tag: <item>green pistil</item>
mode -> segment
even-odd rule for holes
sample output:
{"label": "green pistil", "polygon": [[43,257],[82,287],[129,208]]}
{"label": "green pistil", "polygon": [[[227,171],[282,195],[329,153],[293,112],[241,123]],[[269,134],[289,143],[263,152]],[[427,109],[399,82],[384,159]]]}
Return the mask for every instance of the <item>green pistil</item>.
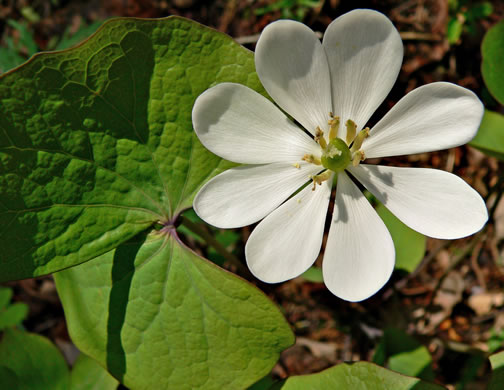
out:
{"label": "green pistil", "polygon": [[321,159],[322,166],[334,172],[339,172],[344,170],[349,164],[352,160],[352,155],[346,143],[342,140],[338,138],[335,138],[330,141],[324,149]]}

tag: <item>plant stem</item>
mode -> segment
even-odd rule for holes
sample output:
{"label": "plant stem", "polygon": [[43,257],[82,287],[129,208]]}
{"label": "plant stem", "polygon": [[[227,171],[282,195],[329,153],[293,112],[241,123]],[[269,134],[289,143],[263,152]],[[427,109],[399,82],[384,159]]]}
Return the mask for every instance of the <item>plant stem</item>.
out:
{"label": "plant stem", "polygon": [[211,233],[207,230],[205,226],[191,221],[186,217],[182,216],[180,220],[182,224],[194,233],[200,236],[208,245],[212,247],[231,264],[237,269],[239,273],[248,277],[252,276],[250,272],[237,257],[230,252],[221,244],[217,241]]}

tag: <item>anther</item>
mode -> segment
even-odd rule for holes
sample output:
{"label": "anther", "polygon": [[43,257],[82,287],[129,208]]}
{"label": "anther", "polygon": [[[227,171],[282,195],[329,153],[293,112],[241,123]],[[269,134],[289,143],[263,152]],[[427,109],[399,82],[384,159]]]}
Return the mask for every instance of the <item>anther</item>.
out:
{"label": "anther", "polygon": [[348,145],[353,141],[356,135],[356,133],[357,125],[350,119],[346,121],[345,125],[347,129],[346,137],[346,141]]}
{"label": "anther", "polygon": [[328,123],[330,127],[329,136],[329,140],[331,140],[337,138],[340,122],[340,117],[336,116],[334,116],[331,111],[330,116],[331,118],[328,122]]}
{"label": "anther", "polygon": [[324,132],[317,126],[314,140],[324,149],[328,146],[324,137]]}
{"label": "anther", "polygon": [[358,166],[361,161],[365,160],[365,155],[363,151],[358,151],[353,154],[353,156],[352,163],[354,167]]}
{"label": "anther", "polygon": [[364,140],[365,139],[369,136],[369,127],[367,127],[362,130],[359,133],[355,139],[351,148],[350,149],[352,153],[353,153],[359,150],[361,147]]}
{"label": "anther", "polygon": [[313,184],[312,191],[315,191],[316,187],[317,184],[321,185],[322,183],[330,178],[332,173],[331,172],[330,170],[327,170],[318,175],[312,176],[311,179],[313,180]]}
{"label": "anther", "polygon": [[302,158],[302,160],[307,162],[310,163],[317,165],[321,165],[322,164],[320,159],[311,154],[305,154]]}

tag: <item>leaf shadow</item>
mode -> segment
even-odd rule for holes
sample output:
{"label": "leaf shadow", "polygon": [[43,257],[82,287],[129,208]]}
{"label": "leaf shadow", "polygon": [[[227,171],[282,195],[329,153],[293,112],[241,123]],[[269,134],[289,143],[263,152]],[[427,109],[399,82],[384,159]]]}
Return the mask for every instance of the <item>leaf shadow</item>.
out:
{"label": "leaf shadow", "polygon": [[135,260],[146,238],[146,233],[141,233],[127,242],[120,245],[116,249],[114,255],[111,273],[112,283],[109,299],[109,306],[107,325],[107,344],[106,349],[107,355],[106,359],[107,369],[122,383],[126,372],[126,353],[122,343],[121,332],[125,323],[126,313],[129,300],[129,294],[135,270]]}

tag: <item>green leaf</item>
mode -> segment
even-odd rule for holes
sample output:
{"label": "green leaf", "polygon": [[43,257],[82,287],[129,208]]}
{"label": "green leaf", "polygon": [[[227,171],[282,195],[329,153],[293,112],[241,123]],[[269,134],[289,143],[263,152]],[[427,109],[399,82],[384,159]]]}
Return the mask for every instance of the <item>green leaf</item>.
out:
{"label": "green leaf", "polygon": [[323,283],[323,280],[322,269],[318,267],[312,266],[300,276],[308,281],[316,283]]}
{"label": "green leaf", "polygon": [[425,253],[426,245],[426,237],[423,235],[413,230],[404,224],[396,217],[383,205],[379,204],[376,209],[377,212],[384,222],[388,229],[393,239],[396,255],[395,269],[401,269],[407,272],[411,272],[415,270],[423,258]]}
{"label": "green leaf", "polygon": [[504,23],[504,19],[490,29],[486,33],[481,46],[482,56],[482,64],[481,68],[483,78],[490,92],[500,103],[504,105]]}
{"label": "green leaf", "polygon": [[488,390],[500,390],[504,388],[504,351],[496,354],[491,355],[489,358],[492,369],[492,375]]}
{"label": "green leaf", "polygon": [[300,376],[294,376],[275,386],[270,390],[304,390],[327,389],[352,390],[443,390],[441,386],[422,381],[419,379],[405,376],[367,362],[360,362],[356,363],[343,363],[315,374]]}
{"label": "green leaf", "polygon": [[29,309],[27,305],[23,303],[14,303],[8,307],[4,310],[0,309],[0,331],[8,327],[15,326],[19,324],[27,317]]}
{"label": "green leaf", "polygon": [[19,385],[19,381],[16,374],[11,370],[8,368],[4,366],[0,365],[0,389],[18,390],[20,389]]}
{"label": "green leaf", "polygon": [[70,390],[115,390],[118,386],[118,382],[101,366],[94,360],[84,354],[80,354],[73,367],[70,376]]}
{"label": "green leaf", "polygon": [[293,335],[281,314],[266,296],[253,286],[196,255],[181,244],[175,236],[152,231],[147,237],[138,237],[95,260],[56,274],[55,279],[62,301],[72,339],[80,349],[106,367],[110,373],[127,386],[136,389],[242,389],[252,384],[269,372],[278,359],[280,352],[293,343]]}
{"label": "green leaf", "polygon": [[42,275],[85,262],[109,251],[157,223],[170,224],[181,211],[191,206],[194,196],[205,181],[232,165],[209,152],[201,145],[192,129],[191,110],[197,96],[212,85],[221,82],[240,82],[264,94],[254,69],[253,54],[225,35],[178,16],[159,20],[117,19],[108,22],[84,44],[62,52],[38,54],[21,67],[0,77],[0,240],[3,252],[0,261],[0,281]]}
{"label": "green leaf", "polygon": [[14,68],[19,65],[26,60],[21,56],[14,50],[9,48],[0,47],[0,74]]}
{"label": "green leaf", "polygon": [[373,361],[378,364],[387,365],[390,369],[405,375],[413,376],[428,380],[434,380],[434,373],[432,367],[432,358],[427,348],[420,343],[414,338],[403,331],[395,328],[387,328],[381,341],[377,348]]}
{"label": "green leaf", "polygon": [[23,303],[16,303],[9,305],[10,301],[12,297],[12,289],[6,288],[0,286],[0,331],[8,327],[14,326],[19,324],[25,319],[27,315],[29,310],[27,305]]}
{"label": "green leaf", "polygon": [[455,16],[450,19],[447,26],[447,39],[450,44],[456,44],[460,39],[463,29],[463,23]]}
{"label": "green leaf", "polygon": [[13,293],[11,288],[5,287],[0,286],[0,310],[4,308],[9,304],[12,297]]}
{"label": "green leaf", "polygon": [[493,11],[493,7],[491,3],[487,2],[481,2],[483,3],[478,3],[474,4],[470,7],[466,13],[467,19],[471,21],[477,21],[478,19],[482,19],[487,17],[491,15]]}
{"label": "green leaf", "polygon": [[16,30],[19,34],[19,41],[16,45],[18,51],[24,50],[30,57],[34,54],[39,50],[38,46],[33,37],[31,32],[25,23],[20,23],[14,20],[10,19],[7,22],[8,25]]}
{"label": "green leaf", "polygon": [[79,43],[91,35],[100,27],[103,22],[97,21],[87,25],[83,25],[73,34],[70,32],[71,28],[70,26],[66,29],[61,39],[55,48],[55,50],[61,50],[69,48]]}
{"label": "green leaf", "polygon": [[504,115],[496,112],[486,110],[478,132],[475,137],[470,143],[471,146],[475,147],[490,156],[496,157],[501,160],[504,160]]}
{"label": "green leaf", "polygon": [[[159,20],[119,19],[108,22],[84,44],[64,52],[42,54],[0,79],[0,140],[1,156],[0,197],[3,255],[0,265],[0,276],[6,279],[38,275],[93,260],[55,276],[72,337],[82,350],[108,369],[114,376],[135,389],[178,388],[241,388],[252,383],[270,371],[281,351],[293,342],[293,335],[278,309],[257,289],[198,257],[178,241],[173,224],[179,213],[190,206],[197,191],[206,180],[232,165],[207,151],[199,142],[192,129],[191,110],[197,95],[218,82],[239,82],[264,93],[255,72],[252,53],[222,34],[185,19],[172,17]],[[156,222],[164,228],[146,237]]]}
{"label": "green leaf", "polygon": [[[57,348],[49,340],[42,336],[12,329],[6,329],[0,343],[0,365],[8,369],[17,376],[18,390],[67,390],[69,385],[69,377],[68,368],[63,357]],[[10,387],[0,387],[3,389],[10,389]]]}

